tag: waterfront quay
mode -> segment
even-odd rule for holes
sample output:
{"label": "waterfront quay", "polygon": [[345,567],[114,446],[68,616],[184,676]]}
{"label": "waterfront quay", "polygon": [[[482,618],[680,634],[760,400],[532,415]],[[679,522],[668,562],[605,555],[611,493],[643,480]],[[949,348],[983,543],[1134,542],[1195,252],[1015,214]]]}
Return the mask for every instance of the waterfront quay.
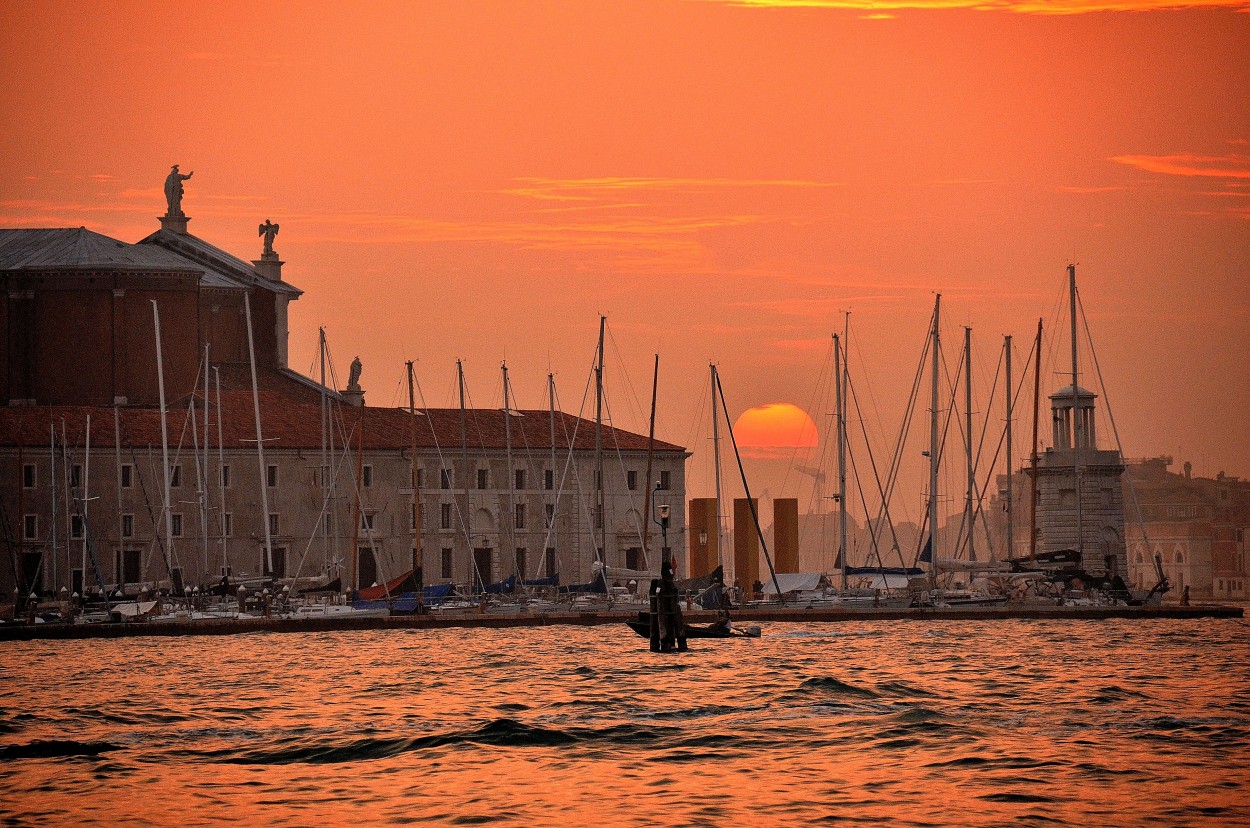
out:
{"label": "waterfront quay", "polygon": [[[172,620],[114,623],[56,624],[9,624],[0,626],[0,642],[11,641],[277,633],[462,628],[508,628],[620,624],[635,617],[635,612],[603,611],[595,612],[543,612],[510,614],[454,613],[380,616],[262,617],[236,619]],[[734,612],[735,623],[832,623],[854,621],[892,621],[947,622],[999,620],[1064,620],[1244,618],[1242,606],[1212,605],[1134,607],[1126,606],[1040,606],[963,609],[915,608],[857,608],[751,607]],[[707,623],[715,619],[715,612],[695,611],[684,614],[690,623]]]}

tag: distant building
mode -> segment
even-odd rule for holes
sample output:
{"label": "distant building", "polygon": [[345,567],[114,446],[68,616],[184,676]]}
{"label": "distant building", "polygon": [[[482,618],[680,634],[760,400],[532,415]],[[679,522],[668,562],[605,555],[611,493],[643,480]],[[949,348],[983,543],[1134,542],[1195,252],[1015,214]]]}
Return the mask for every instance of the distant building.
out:
{"label": "distant building", "polygon": [[[516,573],[528,578],[559,573],[563,584],[590,580],[594,560],[629,569],[658,568],[658,538],[651,531],[650,562],[643,559],[648,438],[603,425],[603,511],[595,509],[595,423],[559,412],[439,409],[400,410],[365,406],[360,389],[329,390],[287,368],[287,305],[301,293],[281,279],[281,263],[270,247],[251,265],[186,232],[186,216],[164,217],[163,228],[135,245],[80,229],[0,230],[0,276],[8,292],[0,318],[0,394],[8,405],[0,409],[0,534],[7,560],[0,562],[0,588],[7,595],[105,588],[133,594],[143,585],[178,580],[193,585],[253,577],[341,577],[346,588],[367,586],[421,567],[426,583],[496,582]],[[657,502],[673,504],[669,544],[684,544],[685,449],[656,440],[653,463]],[[170,452],[170,510],[166,518],[153,299],[159,308]],[[256,442],[244,296],[250,306],[264,444],[262,465]],[[211,380],[205,400],[203,365],[207,350]],[[418,502],[413,509],[414,446]]]}
{"label": "distant building", "polygon": [[[1250,482],[1220,473],[1214,478],[1193,477],[1191,464],[1185,462],[1183,475],[1168,470],[1173,458],[1160,457],[1131,463],[1127,468],[1132,491],[1127,491],[1130,570],[1141,583],[1151,583],[1157,578],[1155,566],[1161,566],[1174,591],[1170,597],[1179,598],[1187,586],[1193,600],[1249,598],[1250,573],[1247,569],[1246,542],[1250,529]],[[1141,520],[1137,520],[1135,501],[1141,512]]]}

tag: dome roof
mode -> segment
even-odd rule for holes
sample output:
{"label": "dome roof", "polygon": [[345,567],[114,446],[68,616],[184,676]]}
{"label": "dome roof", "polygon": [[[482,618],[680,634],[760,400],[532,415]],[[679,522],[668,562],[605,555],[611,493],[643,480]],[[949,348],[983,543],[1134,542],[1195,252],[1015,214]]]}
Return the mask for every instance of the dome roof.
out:
{"label": "dome roof", "polygon": [[[1049,399],[1058,401],[1067,400],[1071,400],[1073,396],[1073,387],[1068,385],[1051,394]],[[1077,385],[1076,392],[1077,400],[1088,401],[1092,401],[1098,395]]]}

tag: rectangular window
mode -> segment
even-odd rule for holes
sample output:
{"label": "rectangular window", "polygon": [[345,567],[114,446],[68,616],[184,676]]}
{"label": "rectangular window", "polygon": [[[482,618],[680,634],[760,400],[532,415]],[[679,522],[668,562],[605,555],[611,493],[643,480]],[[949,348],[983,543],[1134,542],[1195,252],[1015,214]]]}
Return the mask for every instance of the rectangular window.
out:
{"label": "rectangular window", "polygon": [[183,515],[179,513],[175,513],[171,515],[172,531],[172,536],[178,538],[183,536]]}
{"label": "rectangular window", "polygon": [[[286,578],[286,548],[275,547],[270,550],[270,555],[266,556],[262,551],[262,574],[268,577],[279,578]],[[270,566],[270,557],[272,560],[272,566]]]}
{"label": "rectangular window", "polygon": [[410,505],[410,530],[414,532],[417,528],[417,521],[418,509],[415,503]]}
{"label": "rectangular window", "polygon": [[266,468],[266,486],[270,488],[276,488],[278,485],[278,466],[275,464],[269,464]]}
{"label": "rectangular window", "polygon": [[375,530],[375,519],[376,515],[372,513],[361,513],[361,531],[372,532]]}
{"label": "rectangular window", "polygon": [[361,473],[362,487],[371,487],[373,480],[373,467],[367,464],[362,466]]}
{"label": "rectangular window", "polygon": [[480,490],[484,490],[488,488],[488,469],[477,469],[477,488]]}
{"label": "rectangular window", "polygon": [[224,537],[233,537],[233,517],[232,513],[223,513],[222,515],[221,530]]}
{"label": "rectangular window", "polygon": [[74,539],[81,539],[84,535],[84,525],[82,517],[79,515],[71,515],[70,532],[70,536]]}
{"label": "rectangular window", "polygon": [[553,525],[554,519],[555,508],[554,504],[545,504],[544,508],[545,512],[545,527],[549,528]]}
{"label": "rectangular window", "polygon": [[422,490],[425,486],[425,472],[424,468],[418,467],[417,472],[417,487]]}
{"label": "rectangular window", "polygon": [[31,489],[36,487],[37,483],[36,472],[36,468],[35,464],[24,464],[22,471],[23,488]]}
{"label": "rectangular window", "polygon": [[544,469],[544,489],[549,491],[554,489],[554,469]]}
{"label": "rectangular window", "polygon": [[171,468],[170,481],[170,486],[175,488],[181,485],[180,479],[181,475],[181,464],[176,464]]}
{"label": "rectangular window", "polygon": [[269,513],[268,518],[268,523],[269,533],[271,537],[280,534],[279,530],[280,522],[278,513]]}
{"label": "rectangular window", "polygon": [[514,486],[516,490],[524,490],[526,487],[526,471],[522,469],[515,470],[515,477]]}
{"label": "rectangular window", "polygon": [[659,485],[658,488],[662,490],[669,490],[671,487],[671,472],[663,469],[660,473]]}
{"label": "rectangular window", "polygon": [[556,555],[556,549],[553,547],[547,547],[545,551],[546,560],[545,565],[544,577],[550,577],[556,574],[557,570]]}
{"label": "rectangular window", "polygon": [[452,579],[452,567],[453,549],[445,547],[441,549],[441,578],[448,579]]}
{"label": "rectangular window", "polygon": [[603,507],[599,505],[596,505],[594,513],[594,528],[597,530],[603,528]]}
{"label": "rectangular window", "polygon": [[627,488],[632,491],[637,489],[637,471],[633,470],[629,470],[627,473]]}
{"label": "rectangular window", "polygon": [[231,484],[231,468],[229,464],[223,464],[220,470],[220,486],[223,488],[229,488]]}
{"label": "rectangular window", "polygon": [[515,549],[515,559],[517,570],[517,574],[523,581],[527,570],[527,549],[523,547],[519,547]]}
{"label": "rectangular window", "polygon": [[602,489],[603,480],[602,471],[597,469],[594,473],[594,488],[598,490]]}
{"label": "rectangular window", "polygon": [[452,479],[450,469],[441,469],[440,474],[440,488],[446,490],[452,488]]}
{"label": "rectangular window", "polygon": [[443,503],[440,508],[440,528],[446,530],[451,529],[452,505],[447,503]]}
{"label": "rectangular window", "polygon": [[120,469],[121,488],[132,488],[133,484],[133,466],[130,464],[123,464]]}
{"label": "rectangular window", "polygon": [[24,515],[23,526],[23,536],[24,540],[36,540],[38,537],[38,514],[28,514]]}
{"label": "rectangular window", "polygon": [[123,514],[121,517],[121,533],[123,538],[132,538],[134,535],[134,514]]}
{"label": "rectangular window", "polygon": [[72,464],[70,470],[70,488],[77,488],[81,486],[82,474],[82,466],[79,464]]}
{"label": "rectangular window", "polygon": [[515,507],[515,528],[520,529],[525,529],[525,512],[526,508],[524,504],[517,504]]}

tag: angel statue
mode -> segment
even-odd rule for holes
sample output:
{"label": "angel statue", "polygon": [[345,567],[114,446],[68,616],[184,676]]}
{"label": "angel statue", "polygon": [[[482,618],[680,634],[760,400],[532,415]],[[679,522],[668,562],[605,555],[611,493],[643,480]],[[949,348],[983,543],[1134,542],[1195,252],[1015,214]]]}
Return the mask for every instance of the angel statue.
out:
{"label": "angel statue", "polygon": [[277,256],[273,249],[273,240],[279,231],[279,226],[266,219],[265,223],[259,225],[258,231],[258,235],[264,237],[264,242],[263,255],[268,256]]}

